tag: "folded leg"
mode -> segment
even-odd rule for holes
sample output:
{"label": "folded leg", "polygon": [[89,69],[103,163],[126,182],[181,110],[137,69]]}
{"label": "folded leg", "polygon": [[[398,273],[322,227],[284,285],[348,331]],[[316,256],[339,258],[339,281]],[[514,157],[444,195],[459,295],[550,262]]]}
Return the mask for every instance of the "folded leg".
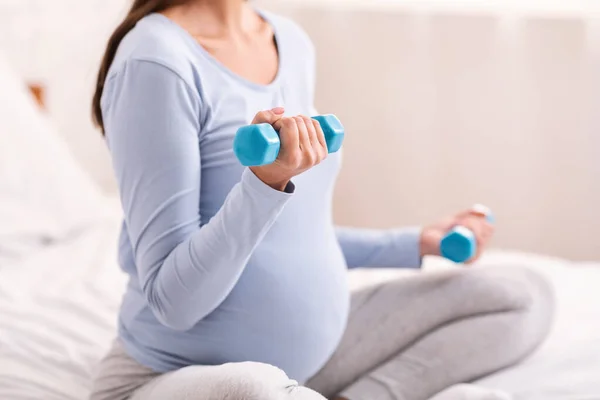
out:
{"label": "folded leg", "polygon": [[452,385],[470,381],[516,363],[528,355],[542,342],[550,328],[554,303],[551,288],[539,274],[524,268],[491,268],[487,267],[431,273],[387,282],[359,291],[353,295],[351,315],[346,333],[337,351],[322,370],[306,384],[329,398],[339,395],[351,400],[426,400]]}

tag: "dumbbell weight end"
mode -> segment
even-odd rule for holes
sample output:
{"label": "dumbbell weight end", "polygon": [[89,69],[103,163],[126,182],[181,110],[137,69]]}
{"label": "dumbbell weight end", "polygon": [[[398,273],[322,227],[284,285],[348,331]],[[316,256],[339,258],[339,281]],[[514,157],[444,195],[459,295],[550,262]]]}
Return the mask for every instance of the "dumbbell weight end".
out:
{"label": "dumbbell weight end", "polygon": [[233,149],[236,156],[242,165],[247,166],[256,166],[270,164],[277,158],[280,148],[280,140],[278,135],[272,126],[267,123],[263,123],[244,126],[238,129],[234,138],[233,145]]}
{"label": "dumbbell weight end", "polygon": [[[475,234],[465,227],[461,226],[457,226],[445,235],[440,244],[440,250],[442,257],[447,259],[456,263],[462,263],[467,261],[473,257],[477,251],[477,244]],[[494,219],[493,215],[487,207],[480,205],[474,205],[473,211],[480,214],[486,218],[489,222],[493,223]]]}

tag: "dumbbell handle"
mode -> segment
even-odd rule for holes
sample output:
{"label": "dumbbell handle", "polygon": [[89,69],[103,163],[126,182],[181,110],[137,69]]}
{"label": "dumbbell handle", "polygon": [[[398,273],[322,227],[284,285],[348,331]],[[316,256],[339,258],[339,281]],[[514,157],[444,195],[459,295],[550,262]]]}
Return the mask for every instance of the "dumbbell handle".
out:
{"label": "dumbbell handle", "polygon": [[[233,145],[234,152],[241,163],[245,166],[256,166],[270,164],[277,158],[280,148],[280,142],[279,135],[270,124],[263,123],[244,126],[238,129],[234,138]],[[342,144],[344,136],[344,128],[338,119],[333,115],[329,114],[312,117],[312,119],[317,120],[322,128],[329,153],[333,153],[338,151]]]}
{"label": "dumbbell handle", "polygon": [[[457,226],[445,235],[440,244],[440,251],[442,256],[456,263],[462,263],[472,258],[477,253],[477,243],[475,235],[471,230],[463,226]],[[475,205],[473,208],[474,213],[480,214],[486,218],[489,222],[494,222],[494,218],[492,213],[487,207],[480,205]]]}

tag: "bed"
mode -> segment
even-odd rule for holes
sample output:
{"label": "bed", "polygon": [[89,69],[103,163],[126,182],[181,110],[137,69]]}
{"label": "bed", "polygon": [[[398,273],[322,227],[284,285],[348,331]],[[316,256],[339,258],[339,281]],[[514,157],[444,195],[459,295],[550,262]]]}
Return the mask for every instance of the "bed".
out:
{"label": "bed", "polygon": [[[0,399],[82,400],[87,398],[95,364],[107,349],[115,331],[117,310],[126,282],[116,263],[116,239],[120,225],[121,211],[116,199],[104,196],[73,158],[66,144],[61,140],[18,78],[0,58],[0,163]],[[557,293],[558,311],[550,336],[531,358],[519,365],[479,380],[479,384],[511,392],[515,399],[540,400],[566,399],[571,400],[600,400],[600,263],[575,263],[564,259],[494,249],[483,258],[481,266],[501,264],[527,265],[540,270],[553,282]],[[409,271],[372,270],[352,272],[349,276],[351,286],[356,287],[395,276],[405,276],[419,272]],[[456,268],[445,260],[426,259],[424,270]]]}

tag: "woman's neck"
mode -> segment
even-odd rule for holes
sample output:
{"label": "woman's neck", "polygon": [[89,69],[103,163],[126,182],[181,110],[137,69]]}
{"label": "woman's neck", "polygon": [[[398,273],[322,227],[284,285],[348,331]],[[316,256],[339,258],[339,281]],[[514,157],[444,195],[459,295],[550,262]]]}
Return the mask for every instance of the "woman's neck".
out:
{"label": "woman's neck", "polygon": [[245,0],[195,0],[183,5],[173,7],[164,11],[163,14],[168,17],[175,20],[194,36],[215,39],[244,35],[257,30],[260,24],[260,20]]}

